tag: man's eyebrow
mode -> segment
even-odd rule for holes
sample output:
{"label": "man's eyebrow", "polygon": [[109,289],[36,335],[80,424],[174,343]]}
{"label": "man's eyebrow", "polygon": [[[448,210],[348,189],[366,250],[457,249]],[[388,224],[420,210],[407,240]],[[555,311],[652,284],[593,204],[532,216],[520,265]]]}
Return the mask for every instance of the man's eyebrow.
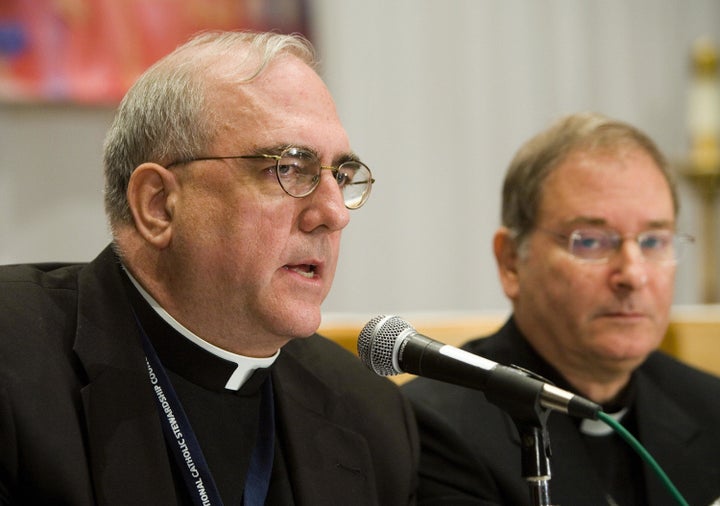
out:
{"label": "man's eyebrow", "polygon": [[291,147],[295,147],[294,145],[288,144],[280,144],[278,145],[257,147],[250,151],[249,155],[279,155],[285,150]]}
{"label": "man's eyebrow", "polygon": [[[588,216],[579,216],[566,222],[565,225],[570,226],[574,226],[583,225],[599,227],[608,227],[609,225],[606,219],[598,217]],[[672,220],[651,220],[646,222],[644,229],[666,229],[668,228],[673,229],[676,223]]]}
{"label": "man's eyebrow", "polygon": [[[360,161],[359,157],[353,152],[346,152],[334,156],[331,162],[333,166],[338,166],[343,163],[350,161]],[[316,158],[321,159],[321,157],[317,150],[309,146],[299,145],[290,145],[286,147],[294,147],[299,149],[305,151],[312,153]]]}
{"label": "man's eyebrow", "polygon": [[653,220],[648,222],[646,228],[649,229],[674,229],[676,226],[676,222],[673,220]]}
{"label": "man's eyebrow", "polygon": [[578,216],[564,223],[564,225],[571,226],[584,225],[602,227],[608,225],[606,220],[604,218],[588,216]]}
{"label": "man's eyebrow", "polygon": [[353,152],[348,152],[335,157],[333,161],[333,166],[338,166],[343,163],[351,161],[355,162],[359,162],[361,161],[358,155]]}

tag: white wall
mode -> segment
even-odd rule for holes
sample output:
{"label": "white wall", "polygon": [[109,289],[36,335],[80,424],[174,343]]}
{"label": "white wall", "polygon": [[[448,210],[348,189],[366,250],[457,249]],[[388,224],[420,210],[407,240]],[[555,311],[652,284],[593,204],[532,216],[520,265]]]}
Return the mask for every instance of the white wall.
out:
{"label": "white wall", "polygon": [[[324,307],[327,311],[361,313],[433,311],[504,311],[508,307],[498,284],[490,248],[490,238],[499,221],[499,192],[504,169],[519,144],[560,114],[590,108],[633,123],[646,130],[672,158],[680,159],[687,153],[685,118],[688,54],[693,39],[708,34],[720,41],[720,2],[713,0],[372,0],[357,1],[314,0],[315,40],[323,60],[323,71],[355,149],[372,168],[378,181],[368,204],[355,213],[344,237],[342,257],[334,288]],[[113,113],[107,108],[0,106],[0,262],[92,259],[108,239],[102,208],[101,143]],[[693,257],[679,267],[676,301],[683,304],[699,302],[697,263]],[[683,183],[681,229],[697,234],[700,229],[694,193]]]}
{"label": "white wall", "polygon": [[102,142],[114,112],[108,108],[77,107],[69,105],[47,106],[0,105],[0,263],[48,261],[84,261],[92,259],[109,240],[103,208]]}
{"label": "white wall", "polygon": [[[490,238],[499,221],[499,196],[503,172],[518,145],[557,116],[578,110],[596,110],[635,124],[647,131],[672,158],[682,159],[687,149],[685,122],[689,53],[692,42],[700,35],[710,35],[720,42],[720,3],[716,0],[365,0],[361,2],[317,1],[320,38],[317,42],[325,61],[325,76],[356,149],[377,174],[378,181],[368,205],[356,213],[344,236],[344,252],[335,287],[327,303],[327,308],[371,313],[422,310],[477,310],[506,308],[490,250]],[[685,304],[700,302],[696,260],[691,258],[679,267],[676,301]],[[694,194],[683,184],[681,228],[691,233],[700,232]]]}

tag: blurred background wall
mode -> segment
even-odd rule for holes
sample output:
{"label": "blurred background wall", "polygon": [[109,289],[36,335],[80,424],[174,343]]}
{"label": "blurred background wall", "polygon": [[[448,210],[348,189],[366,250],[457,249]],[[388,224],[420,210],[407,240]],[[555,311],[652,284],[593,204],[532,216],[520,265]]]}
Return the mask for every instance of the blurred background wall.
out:
{"label": "blurred background wall", "polygon": [[[307,4],[309,31],[322,59],[321,72],[334,96],[355,151],[372,167],[377,180],[369,204],[354,213],[346,231],[335,285],[325,305],[326,312],[374,315],[383,312],[405,313],[418,311],[501,312],[509,309],[498,283],[490,243],[499,221],[500,189],[505,168],[519,144],[561,114],[592,109],[635,124],[651,135],[678,167],[687,160],[689,147],[687,119],[691,45],[701,36],[720,40],[720,2],[716,0],[366,0],[360,2],[313,0]],[[109,240],[102,207],[101,145],[115,105],[1,102],[0,107],[0,263],[91,260]],[[678,268],[676,304],[694,304],[702,301],[699,245]],[[699,199],[688,181],[681,177],[681,230],[699,236],[702,228]]]}

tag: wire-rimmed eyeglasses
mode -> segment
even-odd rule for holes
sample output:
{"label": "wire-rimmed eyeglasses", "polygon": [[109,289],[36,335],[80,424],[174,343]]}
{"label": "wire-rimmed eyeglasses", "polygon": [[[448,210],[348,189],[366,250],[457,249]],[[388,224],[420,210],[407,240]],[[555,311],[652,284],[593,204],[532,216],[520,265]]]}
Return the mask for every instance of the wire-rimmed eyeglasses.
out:
{"label": "wire-rimmed eyeglasses", "polygon": [[694,237],[688,234],[678,233],[668,229],[651,229],[635,235],[623,235],[613,229],[599,228],[585,228],[575,230],[567,234],[546,230],[540,230],[566,242],[566,246],[569,253],[578,260],[595,263],[606,262],[619,250],[626,239],[634,240],[638,245],[644,260],[664,264],[674,264],[681,258],[686,246],[694,242]]}
{"label": "wire-rimmed eyeglasses", "polygon": [[180,160],[167,164],[168,168],[174,165],[206,160],[243,159],[263,159],[274,160],[275,164],[273,170],[279,184],[286,194],[296,198],[302,198],[308,196],[316,189],[320,182],[322,170],[330,170],[341,189],[345,206],[349,209],[358,209],[367,201],[374,181],[370,169],[363,163],[357,160],[348,160],[341,163],[336,167],[330,166],[323,166],[315,153],[301,148],[293,147],[288,147],[279,154],[267,154],[201,157]]}

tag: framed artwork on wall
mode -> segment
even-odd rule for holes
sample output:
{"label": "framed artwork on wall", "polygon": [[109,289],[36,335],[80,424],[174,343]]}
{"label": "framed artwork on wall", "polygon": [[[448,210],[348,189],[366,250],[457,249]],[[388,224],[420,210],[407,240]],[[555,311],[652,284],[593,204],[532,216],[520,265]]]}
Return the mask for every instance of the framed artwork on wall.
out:
{"label": "framed artwork on wall", "polygon": [[199,31],[216,29],[233,30],[270,30],[286,33],[299,32],[310,38],[306,0],[1,0],[0,5],[0,102],[67,102],[89,104],[116,103],[140,74],[155,61]]}

